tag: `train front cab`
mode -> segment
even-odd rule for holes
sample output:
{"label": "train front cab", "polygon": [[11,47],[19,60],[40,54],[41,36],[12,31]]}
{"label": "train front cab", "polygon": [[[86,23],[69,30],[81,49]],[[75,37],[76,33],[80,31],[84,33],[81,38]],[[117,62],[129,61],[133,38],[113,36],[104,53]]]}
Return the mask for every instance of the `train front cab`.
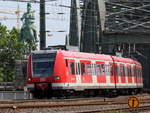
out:
{"label": "train front cab", "polygon": [[[32,53],[31,54],[29,57],[28,61],[27,78],[27,83],[28,91],[34,94],[35,98],[36,97],[42,98],[44,96],[49,96],[51,95],[52,83],[55,80],[53,79],[58,79],[58,77],[55,77],[53,76],[55,63],[56,51],[49,52],[47,51],[40,51],[38,52],[36,51]],[[49,92],[50,92],[49,95],[47,95],[48,93]]]}

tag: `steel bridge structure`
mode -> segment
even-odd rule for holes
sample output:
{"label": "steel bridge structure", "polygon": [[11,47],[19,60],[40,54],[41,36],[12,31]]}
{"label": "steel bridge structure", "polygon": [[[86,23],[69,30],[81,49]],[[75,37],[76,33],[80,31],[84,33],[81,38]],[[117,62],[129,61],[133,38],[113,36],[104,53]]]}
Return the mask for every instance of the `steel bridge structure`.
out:
{"label": "steel bridge structure", "polygon": [[144,72],[143,70],[144,75],[144,79],[145,87],[150,87],[148,83],[150,79],[149,75],[150,71],[148,68],[150,67],[150,11],[150,1],[148,0],[71,0],[70,25],[69,44],[74,46],[78,46],[80,50],[84,52],[101,53],[116,55],[126,57],[130,57],[138,59],[143,64]]}

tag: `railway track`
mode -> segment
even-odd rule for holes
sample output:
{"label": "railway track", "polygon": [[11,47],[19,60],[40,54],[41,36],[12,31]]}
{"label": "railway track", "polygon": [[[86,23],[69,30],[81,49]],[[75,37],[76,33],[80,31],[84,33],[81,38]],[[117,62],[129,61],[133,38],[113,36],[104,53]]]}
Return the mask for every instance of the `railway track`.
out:
{"label": "railway track", "polygon": [[121,111],[124,112],[122,111],[130,113],[132,112],[133,113],[133,111],[136,111],[136,113],[140,113],[141,112],[142,113],[144,111],[149,111],[150,109],[150,104],[149,106],[145,106],[139,107],[135,109],[127,108],[129,107],[125,108],[121,108],[113,109],[99,110],[95,111],[91,111],[87,112],[89,111],[83,112],[85,111],[81,112],[76,112],[79,113],[107,113],[113,111],[117,111],[115,112],[119,111],[117,112]]}
{"label": "railway track", "polygon": [[[51,102],[51,103],[66,102],[76,102],[80,101],[85,102],[117,102],[118,100],[120,101],[124,101],[129,100],[127,99],[131,96],[120,96],[112,98],[103,97],[99,97],[83,98],[78,98],[62,99],[55,99],[57,98],[49,99],[28,99],[12,100],[0,100],[0,105],[3,104],[8,104],[23,103],[36,103],[37,101],[41,103],[45,103],[43,102],[47,103]],[[134,95],[138,98],[140,99],[138,100],[150,101],[150,95],[148,94],[142,94],[136,95]]]}
{"label": "railway track", "polygon": [[[49,112],[49,110],[54,113],[53,111],[57,111],[55,112],[57,113],[65,111],[65,113],[77,112],[78,113],[94,113],[105,112],[115,110],[120,110],[131,111],[131,109],[129,109],[127,102],[127,100],[129,96],[121,96],[123,97],[109,98],[89,98],[85,98],[67,99],[59,99],[41,100],[21,100],[15,101],[17,100],[5,101],[0,101],[0,109],[4,111],[5,113],[6,109],[8,111],[24,111],[24,113],[29,112],[29,110],[34,112],[30,112],[32,113],[38,113],[38,111],[44,112],[48,112],[46,111],[42,111],[47,109]],[[142,110],[150,110],[150,99],[149,95],[140,96],[139,94],[139,98],[141,99],[141,105],[137,110],[141,111]]]}
{"label": "railway track", "polygon": [[[67,104],[36,104],[32,105],[34,104],[20,105],[21,104],[17,105],[8,105],[0,106],[1,111],[3,109],[20,110],[18,111],[25,110],[23,111],[27,110],[28,111],[30,109],[34,110],[41,109],[41,110],[44,109],[60,109],[60,111],[66,111],[66,109],[75,109],[76,107],[77,111],[73,111],[73,112],[82,113],[99,113],[104,112],[106,113],[110,111],[120,111],[118,110],[127,111],[133,111],[133,109],[131,109],[124,103],[86,103],[88,104],[82,103],[71,103],[73,104],[67,103],[69,104],[65,103]],[[136,110],[141,111],[150,110],[150,105],[145,105],[147,106],[142,106],[136,109]],[[94,109],[94,110],[92,109],[90,108],[95,108]],[[86,111],[85,108],[85,106],[86,107]],[[98,110],[95,110],[96,108]],[[88,108],[89,108],[91,109],[87,109]]]}

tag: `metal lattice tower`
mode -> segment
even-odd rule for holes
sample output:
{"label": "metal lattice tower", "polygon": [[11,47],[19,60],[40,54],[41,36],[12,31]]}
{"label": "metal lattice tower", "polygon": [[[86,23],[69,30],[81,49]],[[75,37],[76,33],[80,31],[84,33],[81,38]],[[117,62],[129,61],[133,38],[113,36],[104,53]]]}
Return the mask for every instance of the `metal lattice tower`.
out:
{"label": "metal lattice tower", "polygon": [[[79,47],[81,51],[93,52],[94,50],[95,54],[98,50],[99,52],[99,44],[100,40],[99,36],[104,29],[105,16],[105,5],[103,1],[99,0],[100,1],[94,0],[72,0],[71,3],[71,11],[70,31],[70,45],[76,46],[80,46]],[[100,12],[104,12],[104,13],[100,13]]]}
{"label": "metal lattice tower", "polygon": [[70,15],[71,13],[70,18],[70,35],[69,44],[73,46],[79,46],[80,48],[80,44],[81,32],[81,16],[80,1],[78,0],[71,0],[71,8],[72,6],[71,10]]}

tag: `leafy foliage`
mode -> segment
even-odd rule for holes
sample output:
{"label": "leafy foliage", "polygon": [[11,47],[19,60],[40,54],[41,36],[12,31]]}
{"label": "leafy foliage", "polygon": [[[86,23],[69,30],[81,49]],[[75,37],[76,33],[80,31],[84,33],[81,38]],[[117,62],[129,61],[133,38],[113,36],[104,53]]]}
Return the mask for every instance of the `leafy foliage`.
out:
{"label": "leafy foliage", "polygon": [[26,45],[22,43],[19,41],[19,37],[20,31],[18,29],[14,28],[11,30],[7,30],[7,27],[1,25],[0,28],[0,82],[7,81],[7,82],[14,81],[15,75],[15,60],[19,59],[17,60],[23,59],[23,58],[26,54]]}

